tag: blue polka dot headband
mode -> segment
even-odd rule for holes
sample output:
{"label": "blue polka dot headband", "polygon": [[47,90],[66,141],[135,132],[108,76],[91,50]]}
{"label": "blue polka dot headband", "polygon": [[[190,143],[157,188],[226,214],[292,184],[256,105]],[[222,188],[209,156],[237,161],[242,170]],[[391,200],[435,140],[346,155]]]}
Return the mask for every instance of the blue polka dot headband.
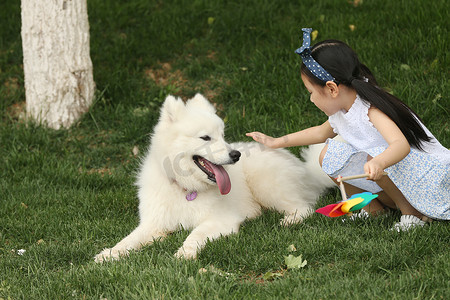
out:
{"label": "blue polka dot headband", "polygon": [[311,39],[310,35],[312,31],[312,28],[302,28],[303,34],[303,42],[302,47],[298,48],[295,52],[301,56],[302,60],[306,67],[310,70],[312,74],[318,78],[323,81],[332,81],[336,82],[335,78],[329,73],[318,63],[314,59],[311,55]]}

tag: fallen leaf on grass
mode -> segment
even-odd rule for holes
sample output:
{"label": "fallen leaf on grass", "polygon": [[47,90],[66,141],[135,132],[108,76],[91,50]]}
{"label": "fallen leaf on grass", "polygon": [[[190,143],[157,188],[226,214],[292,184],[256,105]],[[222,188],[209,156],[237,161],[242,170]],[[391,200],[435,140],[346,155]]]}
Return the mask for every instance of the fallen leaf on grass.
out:
{"label": "fallen leaf on grass", "polygon": [[296,251],[297,250],[295,246],[292,244],[288,246],[287,251],[292,252]]}
{"label": "fallen leaf on grass", "polygon": [[139,154],[139,150],[138,146],[134,146],[132,150],[132,152],[135,157]]}
{"label": "fallen leaf on grass", "polygon": [[353,1],[348,1],[348,3],[354,5],[352,6],[357,7],[363,3],[363,0],[351,0]]}
{"label": "fallen leaf on grass", "polygon": [[438,65],[439,62],[437,58],[434,60],[433,61],[430,65],[430,69],[436,69]]}
{"label": "fallen leaf on grass", "polygon": [[205,268],[200,268],[198,271],[199,274],[201,274],[205,273],[210,272],[217,275],[226,277],[234,275],[233,273],[229,273],[224,271],[217,268],[212,265],[210,265],[207,269]]}
{"label": "fallen leaf on grass", "polygon": [[401,64],[400,67],[401,70],[406,71],[408,71],[412,68],[408,65],[406,64]]}
{"label": "fallen leaf on grass", "polygon": [[432,101],[433,104],[437,104],[438,102],[442,97],[442,96],[439,92],[439,95],[438,93]]}
{"label": "fallen leaf on grass", "polygon": [[150,109],[147,107],[138,107],[133,110],[133,115],[137,117],[141,117],[146,115],[146,114],[150,112]]}
{"label": "fallen leaf on grass", "polygon": [[307,261],[302,259],[302,255],[300,255],[296,257],[291,254],[292,255],[286,256],[285,257],[285,263],[288,269],[292,269],[301,268],[305,267],[307,265]]}

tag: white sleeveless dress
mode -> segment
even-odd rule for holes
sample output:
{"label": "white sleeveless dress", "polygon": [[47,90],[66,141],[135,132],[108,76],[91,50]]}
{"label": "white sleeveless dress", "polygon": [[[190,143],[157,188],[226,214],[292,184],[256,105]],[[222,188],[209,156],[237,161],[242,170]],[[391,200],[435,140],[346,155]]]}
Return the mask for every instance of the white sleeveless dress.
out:
{"label": "white sleeveless dress", "polygon": [[[442,146],[426,127],[421,123],[425,131],[432,140],[423,144],[424,151],[412,147],[410,153],[401,161],[385,170],[389,177],[400,190],[413,207],[423,214],[433,219],[450,220],[450,150]],[[388,144],[370,121],[368,115],[369,104],[358,96],[348,112],[340,111],[329,117],[329,122],[335,133],[339,134],[347,143],[336,141],[332,139],[327,139],[328,149],[323,161],[323,170],[332,177],[356,175],[365,173],[363,167],[367,160],[368,155],[374,157],[380,154],[387,148]],[[370,192],[376,193],[382,190],[375,182],[364,179],[348,180],[348,183]]]}

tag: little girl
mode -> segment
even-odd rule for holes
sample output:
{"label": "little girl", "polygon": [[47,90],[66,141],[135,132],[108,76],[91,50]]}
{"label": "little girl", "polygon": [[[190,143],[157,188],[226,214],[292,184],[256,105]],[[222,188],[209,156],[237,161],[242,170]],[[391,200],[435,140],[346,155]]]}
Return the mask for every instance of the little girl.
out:
{"label": "little girl", "polygon": [[[324,170],[332,179],[338,175],[346,176],[367,173],[369,178],[351,180],[346,183],[346,190],[351,194],[367,191],[379,194],[358,216],[375,215],[384,211],[384,207],[397,208],[402,212],[401,220],[392,227],[398,231],[424,225],[426,220],[433,219],[450,220],[450,151],[441,145],[411,109],[399,99],[380,88],[370,70],[360,62],[355,52],[346,44],[337,40],[326,40],[310,46],[310,27],[303,31],[303,46],[295,51],[302,57],[301,77],[313,103],[328,116],[328,120],[321,125],[309,128],[278,138],[274,138],[259,132],[246,133],[253,139],[271,148],[298,146],[327,142],[318,160]],[[342,142],[332,139],[338,134],[347,142]],[[388,175],[383,175],[384,170]]]}

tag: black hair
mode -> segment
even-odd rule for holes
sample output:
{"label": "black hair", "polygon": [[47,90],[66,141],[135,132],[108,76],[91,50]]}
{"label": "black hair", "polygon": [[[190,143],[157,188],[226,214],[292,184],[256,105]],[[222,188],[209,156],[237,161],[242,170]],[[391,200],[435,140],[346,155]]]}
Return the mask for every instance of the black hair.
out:
{"label": "black hair", "polygon": [[[314,59],[335,78],[335,83],[344,85],[353,88],[362,99],[379,109],[395,122],[406,138],[409,144],[418,149],[422,149],[423,142],[430,142],[431,138],[427,134],[421,125],[419,116],[410,108],[398,98],[379,87],[375,78],[369,68],[360,62],[357,55],[348,45],[341,41],[335,40],[325,40],[314,45],[311,49],[311,54]],[[301,69],[302,74],[308,77],[311,83],[320,86],[325,86],[326,82],[321,80],[312,74],[303,63]]]}

